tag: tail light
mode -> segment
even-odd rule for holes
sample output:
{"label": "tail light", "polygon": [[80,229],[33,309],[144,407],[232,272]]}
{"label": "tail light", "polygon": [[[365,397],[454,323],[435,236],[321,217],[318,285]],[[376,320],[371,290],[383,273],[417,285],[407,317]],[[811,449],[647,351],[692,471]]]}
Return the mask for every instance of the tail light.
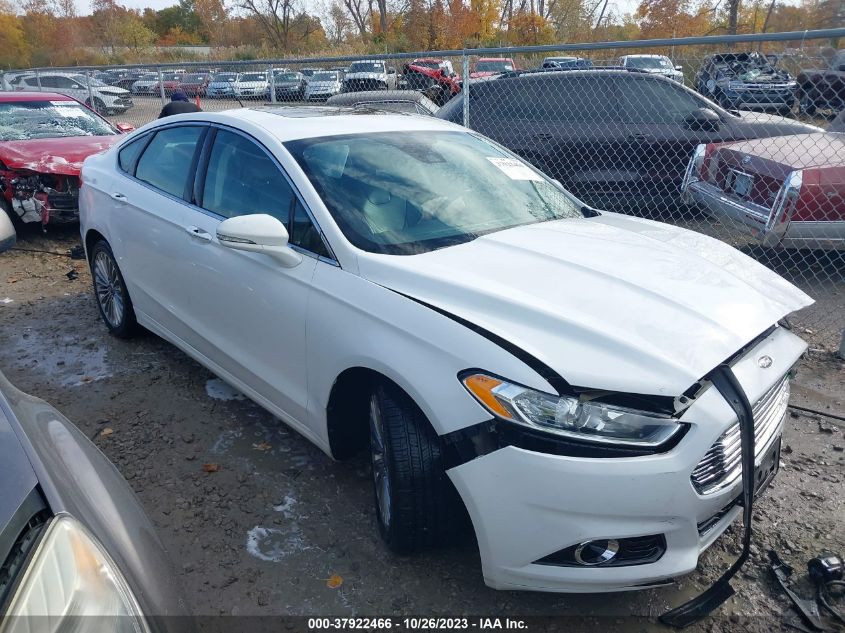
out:
{"label": "tail light", "polygon": [[777,195],[774,202],[766,224],[765,231],[767,232],[777,228],[789,221],[796,206],[799,197],[803,179],[802,170],[797,170],[789,173]]}

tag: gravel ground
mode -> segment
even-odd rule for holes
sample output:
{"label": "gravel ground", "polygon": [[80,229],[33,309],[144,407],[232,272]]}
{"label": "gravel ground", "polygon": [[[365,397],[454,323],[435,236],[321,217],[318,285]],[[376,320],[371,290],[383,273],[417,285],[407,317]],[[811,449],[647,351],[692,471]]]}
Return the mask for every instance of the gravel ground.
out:
{"label": "gravel ground", "polygon": [[[450,548],[410,557],[390,555],[378,538],[366,459],[336,463],[254,404],[242,398],[177,349],[150,334],[127,342],[110,337],[98,318],[85,262],[48,254],[14,251],[0,257],[0,368],[17,386],[52,403],[80,426],[121,470],[141,499],[173,557],[176,572],[195,613],[205,615],[413,615],[573,616],[548,625],[550,631],[566,621],[568,629],[662,630],[653,617],[701,591],[725,569],[739,550],[739,529],[734,527],[702,557],[697,572],[666,588],[615,595],[566,595],[492,591],[483,585],[476,545],[471,535]],[[734,583],[738,593],[714,616],[691,631],[789,631],[799,622],[765,568],[765,551],[773,547],[800,572],[809,558],[826,549],[845,553],[845,438],[842,421],[793,411],[787,421],[780,475],[757,506],[754,555]],[[845,416],[845,364],[827,352],[814,354],[801,364],[791,403],[838,416]],[[19,248],[65,252],[77,242],[76,228],[22,237]]]}

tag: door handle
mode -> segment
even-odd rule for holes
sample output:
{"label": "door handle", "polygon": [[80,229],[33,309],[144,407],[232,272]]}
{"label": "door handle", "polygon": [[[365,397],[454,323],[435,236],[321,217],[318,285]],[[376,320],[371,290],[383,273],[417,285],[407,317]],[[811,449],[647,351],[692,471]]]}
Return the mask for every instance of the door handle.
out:
{"label": "door handle", "polygon": [[123,202],[127,201],[127,197],[123,194],[119,192],[115,192],[111,194],[111,197],[116,200]]}
{"label": "door handle", "polygon": [[206,231],[198,227],[193,226],[189,226],[184,229],[194,238],[202,241],[211,242],[212,240],[212,235]]}
{"label": "door handle", "polygon": [[653,135],[641,133],[633,133],[629,135],[629,139],[633,140],[644,141],[652,141],[656,138]]}

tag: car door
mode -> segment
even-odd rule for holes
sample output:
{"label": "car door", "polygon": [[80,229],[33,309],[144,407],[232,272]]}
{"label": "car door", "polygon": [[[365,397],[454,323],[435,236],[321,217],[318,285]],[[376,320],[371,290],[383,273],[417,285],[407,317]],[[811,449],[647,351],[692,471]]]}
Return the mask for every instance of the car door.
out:
{"label": "car door", "polygon": [[192,268],[185,258],[185,231],[187,208],[185,197],[193,182],[193,171],[197,162],[202,139],[207,130],[207,126],[182,124],[163,128],[142,137],[122,148],[118,155],[118,172],[106,191],[114,220],[109,227],[110,239],[136,310],[142,313],[140,321],[146,320],[185,341],[193,329],[188,313],[187,297]]}
{"label": "car door", "polygon": [[733,126],[725,120],[720,121],[715,129],[696,129],[688,123],[688,118],[697,110],[714,106],[689,90],[670,80],[638,74],[620,77],[617,85],[621,114],[628,131],[629,155],[636,157],[638,176],[634,193],[646,198],[660,199],[677,196],[684,171],[697,144],[732,140],[734,136]]}
{"label": "car door", "polygon": [[[328,250],[280,165],[257,141],[236,131],[219,128],[208,141],[195,187],[195,202],[186,219],[184,256],[192,268],[190,295],[190,317],[194,325],[191,344],[213,363],[267,400],[289,420],[305,422],[307,398],[306,316],[312,278],[316,265],[328,265],[318,258],[328,256]],[[285,267],[268,255],[232,250],[217,240],[217,226],[229,217],[259,213],[269,214],[280,220],[288,230],[291,244],[303,253],[302,261],[294,267]]]}

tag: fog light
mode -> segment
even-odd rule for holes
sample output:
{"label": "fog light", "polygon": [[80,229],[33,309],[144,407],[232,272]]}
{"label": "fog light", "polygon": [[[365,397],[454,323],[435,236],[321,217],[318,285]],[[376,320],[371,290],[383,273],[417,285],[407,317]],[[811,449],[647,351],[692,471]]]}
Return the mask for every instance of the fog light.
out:
{"label": "fog light", "polygon": [[666,541],[663,534],[613,539],[608,538],[588,540],[568,547],[537,560],[535,564],[571,567],[616,567],[649,564],[658,561],[666,551]]}
{"label": "fog light", "polygon": [[575,548],[574,555],[575,561],[580,564],[589,566],[602,564],[610,561],[615,558],[619,550],[619,544],[617,540],[613,539],[605,539],[601,540],[587,541],[580,544]]}

